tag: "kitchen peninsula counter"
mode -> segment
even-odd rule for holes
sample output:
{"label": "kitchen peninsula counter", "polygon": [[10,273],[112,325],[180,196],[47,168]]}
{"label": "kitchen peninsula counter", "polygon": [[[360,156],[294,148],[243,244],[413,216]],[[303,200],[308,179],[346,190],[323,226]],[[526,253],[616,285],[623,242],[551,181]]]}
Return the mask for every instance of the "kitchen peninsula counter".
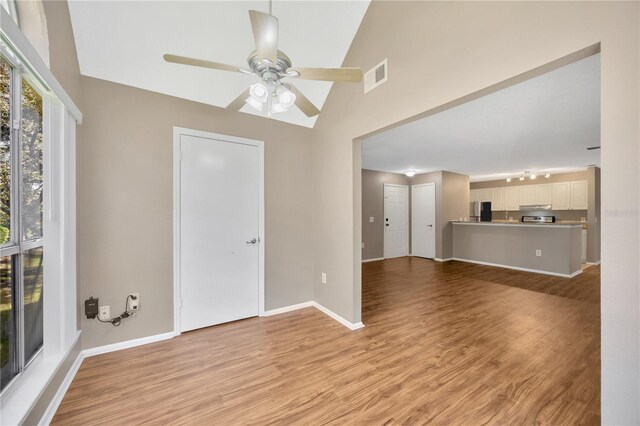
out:
{"label": "kitchen peninsula counter", "polygon": [[510,222],[469,222],[453,221],[453,258],[457,260],[565,277],[573,277],[581,272],[581,240],[582,224],[565,224],[561,223],[545,224]]}

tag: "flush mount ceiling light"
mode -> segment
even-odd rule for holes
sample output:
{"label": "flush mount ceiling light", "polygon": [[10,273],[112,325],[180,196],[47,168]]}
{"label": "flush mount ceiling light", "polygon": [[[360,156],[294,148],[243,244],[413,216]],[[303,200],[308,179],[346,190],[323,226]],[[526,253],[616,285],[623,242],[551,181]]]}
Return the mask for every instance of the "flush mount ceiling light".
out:
{"label": "flush mount ceiling light", "polygon": [[[286,112],[294,103],[306,116],[311,117],[318,115],[320,111],[294,86],[289,83],[287,87],[283,86],[282,79],[294,79],[358,83],[362,81],[363,74],[361,68],[292,68],[292,63],[288,56],[278,49],[279,23],[278,19],[271,13],[272,5],[270,0],[269,5],[269,13],[249,9],[249,15],[255,43],[255,50],[251,52],[247,60],[248,68],[244,68],[205,60],[169,54],[163,56],[165,61],[180,64],[231,72],[237,72],[256,75],[262,80],[248,88],[226,107],[230,110],[239,111],[246,103],[270,116],[271,112]],[[265,95],[267,99],[261,100]],[[250,95],[253,101],[249,100]],[[259,101],[260,106],[256,107]]]}
{"label": "flush mount ceiling light", "polygon": [[408,170],[403,173],[408,177],[413,177],[416,173],[416,172],[412,170]]}

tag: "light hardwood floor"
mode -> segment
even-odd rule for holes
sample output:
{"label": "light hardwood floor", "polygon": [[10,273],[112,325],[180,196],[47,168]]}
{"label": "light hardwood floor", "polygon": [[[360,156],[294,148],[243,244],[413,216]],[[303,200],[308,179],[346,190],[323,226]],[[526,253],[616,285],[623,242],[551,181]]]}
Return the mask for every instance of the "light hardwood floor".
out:
{"label": "light hardwood floor", "polygon": [[58,410],[53,425],[108,424],[187,424],[196,425],[283,424],[294,425],[345,424],[600,424],[600,356],[599,267],[592,267],[571,280],[457,262],[440,263],[416,258],[401,258],[363,264],[363,330],[351,331],[312,307],[268,318],[255,318],[191,332],[170,340],[86,359]]}

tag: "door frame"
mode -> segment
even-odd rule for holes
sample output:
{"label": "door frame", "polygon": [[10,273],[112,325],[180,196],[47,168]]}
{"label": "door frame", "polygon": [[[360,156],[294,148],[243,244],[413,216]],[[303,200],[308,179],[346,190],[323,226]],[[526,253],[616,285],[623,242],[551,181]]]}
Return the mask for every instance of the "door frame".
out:
{"label": "door frame", "polygon": [[264,172],[264,141],[236,137],[174,126],[173,131],[173,297],[174,335],[181,335],[181,323],[180,312],[182,303],[181,296],[180,267],[181,255],[180,244],[181,230],[180,223],[181,215],[180,211],[181,203],[181,161],[180,136],[183,135],[217,140],[223,142],[257,146],[259,154],[259,169],[258,173],[259,179],[259,226],[258,237],[259,263],[258,267],[259,273],[259,316],[263,316],[265,311],[265,221]]}
{"label": "door frame", "polygon": [[[437,235],[435,234],[437,227],[437,208],[436,201],[437,203],[436,190],[436,186],[434,181],[426,183],[411,185],[411,218],[413,222],[413,206],[414,200],[413,191],[414,187],[432,186],[434,189],[434,244],[433,248],[434,256],[432,260],[437,260]],[[411,223],[411,229],[412,233],[411,237],[411,245],[413,246],[414,239],[413,238],[413,223]],[[413,247],[411,247],[411,255],[414,256]],[[425,259],[430,259],[429,257]]]}
{"label": "door frame", "polygon": [[409,185],[396,184],[384,183],[383,186],[383,239],[383,259],[387,259],[386,252],[386,244],[387,246],[386,237],[386,214],[385,191],[386,187],[398,187],[407,188],[407,225],[405,235],[405,243],[406,251],[405,256],[410,256],[410,249],[409,245],[410,239],[409,237],[410,233],[410,211],[409,211],[411,203],[410,202],[410,194]]}

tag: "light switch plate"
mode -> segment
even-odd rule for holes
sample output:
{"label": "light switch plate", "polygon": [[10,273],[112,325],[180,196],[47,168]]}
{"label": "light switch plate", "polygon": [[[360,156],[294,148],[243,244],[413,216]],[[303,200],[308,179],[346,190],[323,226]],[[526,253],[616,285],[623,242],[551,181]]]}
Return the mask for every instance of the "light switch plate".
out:
{"label": "light switch plate", "polygon": [[372,223],[374,222],[374,217],[369,217],[369,222]]}

